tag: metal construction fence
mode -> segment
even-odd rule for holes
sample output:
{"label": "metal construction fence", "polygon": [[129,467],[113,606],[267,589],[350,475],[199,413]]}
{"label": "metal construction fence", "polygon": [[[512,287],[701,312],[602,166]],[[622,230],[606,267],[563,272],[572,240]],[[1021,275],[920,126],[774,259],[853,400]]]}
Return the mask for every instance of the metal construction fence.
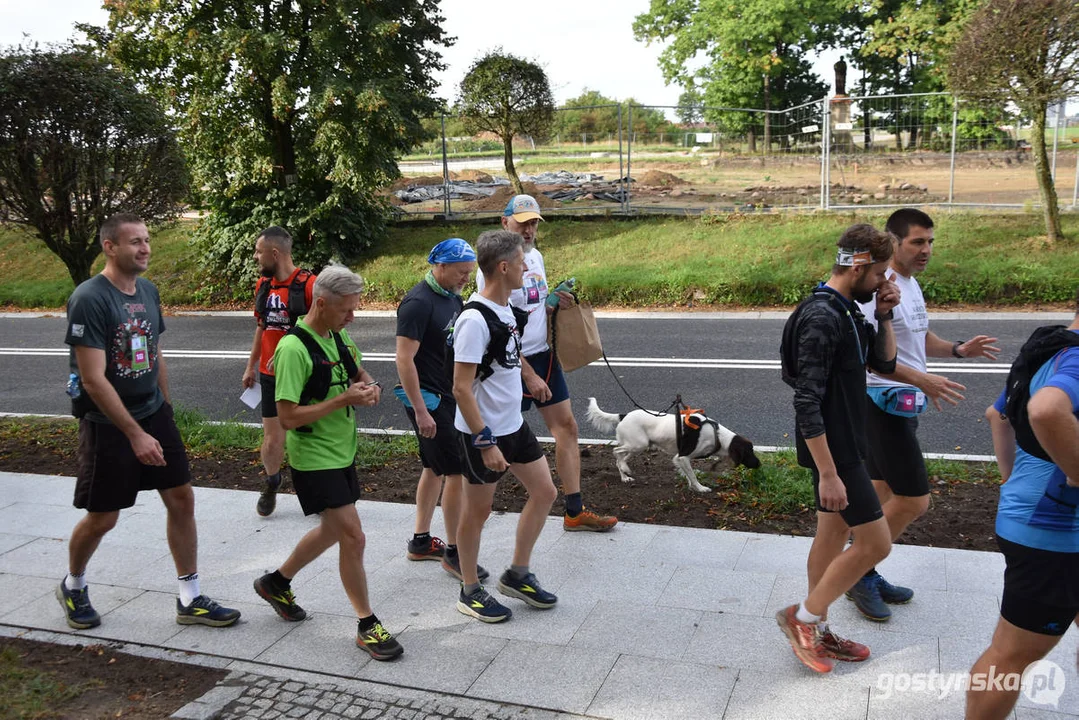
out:
{"label": "metal construction fence", "polygon": [[[581,213],[695,213],[746,210],[817,208],[822,210],[911,205],[1029,209],[1041,203],[1031,154],[1033,124],[1011,105],[968,101],[946,93],[831,97],[780,110],[710,107],[645,106],[636,103],[558,108],[548,138],[513,138],[515,168],[528,189],[548,210]],[[403,176],[389,191],[400,215],[472,215],[498,213],[512,193],[504,163],[503,140],[489,133],[472,133],[464,118],[446,115],[427,121],[431,138],[399,163]],[[1075,211],[1079,195],[1079,114],[1067,116],[1068,102],[1050,109],[1044,135],[1061,208]]]}

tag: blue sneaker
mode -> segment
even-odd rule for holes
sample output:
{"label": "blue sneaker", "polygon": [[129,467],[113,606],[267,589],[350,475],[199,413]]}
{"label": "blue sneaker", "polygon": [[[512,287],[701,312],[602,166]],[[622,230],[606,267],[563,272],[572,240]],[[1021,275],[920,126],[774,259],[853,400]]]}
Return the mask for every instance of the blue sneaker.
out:
{"label": "blue sneaker", "polygon": [[542,589],[533,573],[529,573],[519,580],[507,569],[500,578],[498,586],[499,590],[502,594],[520,599],[532,606],[541,609],[549,609],[557,603],[557,596]]}
{"label": "blue sneaker", "polygon": [[905,604],[910,602],[913,597],[914,593],[912,589],[900,586],[894,586],[877,573],[877,582],[881,597],[884,602],[890,604]]}
{"label": "blue sneaker", "polygon": [[882,598],[879,581],[881,577],[877,574],[871,574],[860,579],[846,594],[847,599],[852,600],[860,612],[868,619],[879,622],[884,622],[890,619],[892,613]]}
{"label": "blue sneaker", "polygon": [[496,623],[509,619],[512,615],[512,611],[497,601],[481,586],[473,593],[466,595],[462,585],[457,606],[458,611],[487,623]]}
{"label": "blue sneaker", "polygon": [[67,624],[74,629],[88,629],[100,625],[101,621],[99,614],[93,609],[88,596],[88,587],[80,590],[68,590],[62,580],[55,593],[57,599],[60,603],[64,610]]}
{"label": "blue sneaker", "polygon": [[176,603],[177,611],[176,622],[184,625],[198,624],[216,627],[222,627],[230,625],[236,622],[242,613],[238,610],[223,607],[204,595],[200,595],[193,600],[191,604],[185,607],[178,597]]}

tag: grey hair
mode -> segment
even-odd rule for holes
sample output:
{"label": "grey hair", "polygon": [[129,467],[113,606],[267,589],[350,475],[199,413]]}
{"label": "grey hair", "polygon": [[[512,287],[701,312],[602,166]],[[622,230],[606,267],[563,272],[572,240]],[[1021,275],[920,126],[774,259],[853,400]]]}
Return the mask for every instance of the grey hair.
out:
{"label": "grey hair", "polygon": [[510,260],[514,257],[519,249],[523,250],[524,241],[521,235],[515,232],[500,229],[483,232],[476,241],[477,263],[485,276],[491,276],[499,263]]}
{"label": "grey hair", "polygon": [[319,273],[313,288],[313,297],[323,297],[330,296],[341,297],[363,293],[364,282],[361,276],[351,271],[348,267],[338,264],[330,264]]}

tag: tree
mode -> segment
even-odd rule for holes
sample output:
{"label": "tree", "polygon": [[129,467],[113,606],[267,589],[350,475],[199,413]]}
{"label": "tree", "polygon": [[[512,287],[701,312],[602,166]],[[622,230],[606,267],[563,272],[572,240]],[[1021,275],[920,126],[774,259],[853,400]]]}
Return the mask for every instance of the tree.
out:
{"label": "tree", "polygon": [[703,118],[701,107],[703,103],[703,97],[699,90],[691,85],[690,89],[683,91],[678,100],[678,108],[676,111],[676,115],[681,123],[685,125],[693,125],[700,122]]}
{"label": "tree", "polygon": [[514,166],[512,140],[517,134],[539,140],[547,138],[553,121],[554,103],[546,73],[537,64],[504,52],[499,48],[474,62],[461,82],[457,104],[472,130],[492,132],[503,141],[505,169],[516,192],[523,193],[523,187]]}
{"label": "tree", "polygon": [[287,227],[296,239],[296,253],[302,263],[320,265],[333,256],[350,263],[384,230],[385,205],[376,193],[398,175],[396,160],[424,136],[421,120],[436,113],[440,104],[432,98],[435,72],[441,69],[439,48],[447,43],[435,0],[334,0],[220,0],[196,4],[185,0],[129,0],[108,3],[109,28],[83,28],[148,87],[155,88],[182,121],[182,138],[189,153],[197,186],[202,189],[212,215],[199,228],[197,239],[205,263],[234,282],[251,276],[250,249],[258,231],[271,223]]}
{"label": "tree", "polygon": [[119,211],[134,212],[150,222],[176,217],[188,186],[183,156],[170,125],[155,100],[139,91],[133,82],[87,51],[68,47],[48,50],[18,48],[0,55],[0,206],[10,221],[29,227],[64,263],[75,285],[89,278],[93,262],[101,251],[96,232],[107,217]]}
{"label": "tree", "polygon": [[970,19],[955,47],[948,69],[948,81],[953,91],[971,98],[983,98],[1014,103],[1033,123],[1031,142],[1048,239],[1053,243],[1062,237],[1057,197],[1045,143],[1046,117],[1049,106],[1066,100],[1079,86],[1079,3],[1074,0],[1025,0],[1019,3],[1008,0],[988,0]]}
{"label": "tree", "polygon": [[[836,37],[842,7],[850,0],[742,0],[738,2],[723,0],[652,0],[649,11],[636,17],[634,24],[635,37],[643,42],[670,41],[660,56],[660,67],[667,82],[677,82],[686,88],[701,86],[707,104],[729,107],[751,107],[766,110],[797,105],[814,98],[805,92],[824,88],[813,74],[806,55],[809,50],[828,45]],[[771,126],[769,113],[763,113],[765,153],[771,152]],[[756,121],[750,114],[723,119],[733,125],[744,123],[749,130]],[[693,71],[694,61],[701,53],[709,60],[699,71]]]}

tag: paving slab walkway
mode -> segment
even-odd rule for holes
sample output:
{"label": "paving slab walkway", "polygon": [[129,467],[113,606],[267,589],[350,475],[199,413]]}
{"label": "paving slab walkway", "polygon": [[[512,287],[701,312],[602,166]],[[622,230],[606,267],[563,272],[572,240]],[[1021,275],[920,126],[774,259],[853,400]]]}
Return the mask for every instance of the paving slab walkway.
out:
{"label": "paving slab walkway", "polygon": [[[355,617],[337,576],[337,553],[333,548],[294,579],[293,590],[310,617],[302,623],[283,622],[252,590],[253,579],[276,568],[315,519],[303,517],[294,496],[282,495],[271,518],[259,518],[254,510],[257,493],[196,487],[202,589],[215,600],[244,612],[239,623],[224,629],[177,625],[174,620],[175,576],[165,537],[164,508],[154,493],[144,493],[102,543],[88,570],[92,599],[104,622],[97,629],[70,631],[52,594],[66,569],[67,538],[82,513],[71,506],[73,478],[0,472],[0,633],[61,642],[109,641],[134,652],[229,669],[230,675],[207,696],[179,711],[177,718],[411,718],[540,719],[581,716],[618,720],[724,718],[863,720],[962,717],[964,697],[954,688],[987,645],[998,617],[1003,573],[1002,557],[992,553],[899,545],[881,567],[891,582],[915,588],[915,598],[883,625],[865,621],[845,599],[832,606],[831,624],[842,634],[869,645],[874,655],[864,664],[841,664],[827,677],[813,674],[796,661],[774,620],[775,611],[804,597],[808,538],[624,523],[608,534],[565,533],[558,518],[550,518],[537,544],[532,567],[545,587],[559,595],[557,608],[543,612],[506,598],[515,615],[506,623],[484,625],[455,611],[458,584],[434,562],[409,562],[403,553],[414,519],[411,505],[361,501],[358,506],[367,537],[366,564],[373,609],[404,646],[405,656],[392,663],[375,662],[354,646]],[[1072,630],[1049,657],[1060,669],[1050,680],[1056,690],[1021,697],[1014,716],[1023,720],[1079,718],[1079,679],[1075,678],[1077,633]],[[517,515],[493,513],[485,530],[479,562],[499,574],[510,560]]]}

